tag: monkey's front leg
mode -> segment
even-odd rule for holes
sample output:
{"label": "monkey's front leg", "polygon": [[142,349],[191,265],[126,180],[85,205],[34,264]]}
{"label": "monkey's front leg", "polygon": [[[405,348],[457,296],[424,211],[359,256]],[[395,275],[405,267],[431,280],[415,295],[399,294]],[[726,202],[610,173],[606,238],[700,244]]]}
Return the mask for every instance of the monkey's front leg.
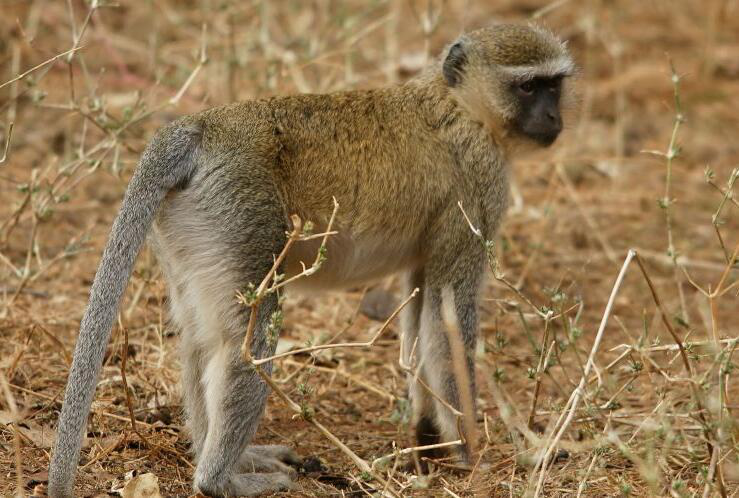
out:
{"label": "monkey's front leg", "polygon": [[[425,373],[425,368],[433,368],[434,366],[425,367],[419,361],[424,342],[419,335],[420,325],[425,293],[425,287],[423,269],[417,269],[406,274],[403,295],[409,294],[416,288],[420,289],[419,295],[408,303],[402,311],[403,348],[402,355],[405,364],[411,366],[412,370],[408,375],[408,396],[411,404],[412,416],[412,426],[415,430],[416,442],[418,446],[434,445],[440,442],[439,430],[436,425],[432,395],[422,386],[421,381],[429,385],[429,376]],[[414,453],[414,461],[420,473],[428,473],[428,466],[423,458],[432,458],[442,455],[438,450],[427,450]]]}
{"label": "monkey's front leg", "polygon": [[[474,257],[470,259],[469,265],[453,265],[453,271],[429,271],[421,316],[420,345],[420,367],[424,378],[435,395],[432,402],[433,413],[417,415],[417,420],[428,420],[431,415],[441,443],[465,438],[460,432],[462,425],[455,414],[445,403],[462,412],[463,395],[469,393],[474,411],[476,398],[474,358],[478,324],[477,309],[477,298],[482,272]],[[457,378],[452,351],[455,341],[459,341],[459,345],[464,352],[464,378]],[[443,308],[454,310],[451,324],[455,330],[448,330],[443,314]],[[456,451],[462,460],[468,460],[469,454],[467,446],[461,446]],[[459,382],[466,382],[468,386],[461,386]],[[427,443],[419,437],[419,444]],[[418,426],[417,433],[425,428]],[[456,263],[465,259],[462,255]]]}

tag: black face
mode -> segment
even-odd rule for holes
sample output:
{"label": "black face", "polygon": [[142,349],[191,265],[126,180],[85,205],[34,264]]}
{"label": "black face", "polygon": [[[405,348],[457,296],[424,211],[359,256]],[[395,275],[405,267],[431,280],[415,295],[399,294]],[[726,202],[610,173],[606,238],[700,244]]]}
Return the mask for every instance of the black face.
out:
{"label": "black face", "polygon": [[551,145],[562,130],[562,121],[559,109],[562,81],[562,77],[538,77],[513,85],[512,92],[519,100],[519,113],[515,120],[514,125],[517,131],[543,146]]}

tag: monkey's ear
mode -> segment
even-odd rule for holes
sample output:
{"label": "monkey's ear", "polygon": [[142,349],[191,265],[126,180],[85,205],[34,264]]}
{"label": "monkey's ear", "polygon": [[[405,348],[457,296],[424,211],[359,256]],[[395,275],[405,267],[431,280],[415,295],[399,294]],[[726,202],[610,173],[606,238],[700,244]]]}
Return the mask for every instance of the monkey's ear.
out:
{"label": "monkey's ear", "polygon": [[462,41],[457,41],[451,46],[443,63],[442,70],[445,80],[450,87],[454,87],[461,83],[464,72],[464,67],[467,62],[467,57],[464,46]]}

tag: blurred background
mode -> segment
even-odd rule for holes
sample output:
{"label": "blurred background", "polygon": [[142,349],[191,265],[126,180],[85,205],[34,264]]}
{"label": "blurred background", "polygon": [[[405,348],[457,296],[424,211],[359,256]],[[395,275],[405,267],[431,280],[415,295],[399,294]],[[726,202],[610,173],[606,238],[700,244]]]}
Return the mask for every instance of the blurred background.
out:
{"label": "blurred background", "polygon": [[[550,27],[568,42],[579,66],[575,104],[567,112],[565,132],[553,148],[514,159],[511,207],[496,242],[499,278],[490,278],[484,293],[478,362],[480,452],[473,470],[442,461],[430,479],[421,480],[403,470],[406,457],[380,471],[403,496],[733,496],[739,479],[733,354],[739,334],[737,169],[739,165],[739,3],[735,0],[504,0],[266,1],[0,0],[0,449],[0,495],[42,494],[53,434],[76,334],[98,258],[130,175],[152,131],[176,117],[227,102],[292,93],[320,93],[401,83],[415,75],[461,32],[498,22],[533,22]],[[167,326],[166,297],[161,275],[150,249],[140,256],[115,329],[91,415],[78,483],[79,497],[119,491],[132,472],[156,474],[162,496],[189,496],[192,471],[178,388],[177,336]],[[335,350],[290,357],[276,365],[275,377],[292,399],[310,405],[340,440],[368,462],[411,444],[404,376],[398,365],[398,326],[396,322],[374,348]],[[402,297],[393,278],[376,287],[314,297],[288,296],[281,346],[322,343],[341,334],[341,341],[367,340]],[[272,396],[256,442],[288,444],[321,462],[303,474],[293,496],[363,496],[374,484],[336,447]],[[629,266],[577,407],[566,404],[582,378],[611,289],[629,249],[637,250],[650,284],[635,261]],[[572,414],[544,471],[536,463],[563,414]]]}

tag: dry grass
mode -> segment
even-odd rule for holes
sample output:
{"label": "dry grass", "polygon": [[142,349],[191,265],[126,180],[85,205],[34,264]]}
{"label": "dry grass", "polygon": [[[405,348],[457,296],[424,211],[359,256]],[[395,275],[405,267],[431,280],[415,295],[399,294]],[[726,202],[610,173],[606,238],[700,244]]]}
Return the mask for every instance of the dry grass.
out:
{"label": "dry grass", "polygon": [[[532,496],[611,495],[733,496],[739,488],[736,412],[739,408],[733,361],[739,329],[738,266],[729,262],[739,243],[739,207],[731,170],[739,166],[739,5],[735,0],[573,1],[483,1],[283,2],[221,0],[121,2],[3,1],[0,29],[0,471],[0,495],[29,494],[44,476],[75,336],[97,260],[126,182],[149,135],[172,117],[229,101],[275,94],[376,86],[405,79],[461,30],[498,20],[522,21],[536,15],[569,40],[581,68],[578,108],[570,114],[568,130],[554,149],[515,161],[516,196],[497,243],[496,273],[485,290],[479,356],[479,464],[470,472],[443,463],[427,484],[391,466],[372,469],[402,496]],[[131,470],[156,473],[164,496],[187,496],[192,472],[179,409],[177,339],[167,329],[164,288],[155,260],[147,249],[139,259],[108,354],[93,409],[78,482],[80,497],[108,491]],[[370,348],[338,348],[278,360],[276,383],[365,462],[411,445],[396,325]],[[326,469],[301,477],[299,496],[361,495],[377,485],[329,440],[273,395],[258,436],[260,443],[285,443],[321,460]],[[380,325],[357,312],[361,290],[313,298],[290,296],[286,302],[283,338],[297,344],[368,341]],[[598,343],[595,338],[618,273],[631,247],[642,257],[629,264]],[[680,77],[681,119],[677,127],[669,60]],[[552,458],[541,472],[541,456],[549,447]],[[127,400],[138,422],[132,431]],[[665,157],[642,151],[680,151]]]}

